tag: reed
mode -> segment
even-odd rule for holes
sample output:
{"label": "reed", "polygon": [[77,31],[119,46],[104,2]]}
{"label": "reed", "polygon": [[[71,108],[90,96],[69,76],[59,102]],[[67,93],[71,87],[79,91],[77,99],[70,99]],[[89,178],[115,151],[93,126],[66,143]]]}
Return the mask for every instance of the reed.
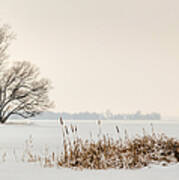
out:
{"label": "reed", "polygon": [[[33,139],[31,135],[29,138],[29,139],[26,140],[24,149],[21,160],[24,162],[33,163],[38,163],[42,166],[40,167],[54,167],[57,163],[58,160],[57,153],[53,152],[49,152],[48,146],[44,148],[44,152],[42,153],[38,153],[36,152],[33,144]],[[18,160],[17,156],[14,150],[14,154],[16,161]]]}
{"label": "reed", "polygon": [[[120,128],[116,125],[114,133],[117,133],[117,137],[115,139],[107,134],[102,134],[102,125],[101,121],[97,121],[98,130],[97,139],[94,139],[91,133],[89,139],[84,139],[79,136],[77,126],[71,125],[67,126],[64,121],[60,117],[60,122],[61,130],[63,137],[63,151],[60,153],[50,152],[46,146],[45,153],[37,154],[34,149],[32,136],[26,141],[24,151],[22,157],[22,161],[33,163],[39,163],[43,167],[60,167],[80,169],[107,169],[111,168],[120,169],[124,168],[127,169],[133,169],[142,168],[150,165],[151,164],[159,164],[165,166],[171,163],[179,163],[179,140],[175,138],[167,137],[164,133],[160,134],[155,133],[153,126],[151,126],[152,130],[151,135],[147,133],[143,128],[143,135],[137,135],[132,138],[129,137],[127,130],[125,130],[124,134],[124,138],[121,137],[120,132]],[[2,159],[5,160],[5,154]]]}
{"label": "reed", "polygon": [[[164,134],[156,134],[152,126],[152,134],[150,135],[143,130],[143,135],[141,136],[137,135],[133,138],[129,138],[127,131],[125,131],[125,137],[123,140],[120,135],[120,131],[118,126],[115,127],[118,138],[113,138],[106,134],[102,134],[101,125],[100,121],[96,122],[99,127],[98,139],[96,140],[91,138],[87,139],[83,139],[78,136],[78,130],[76,126],[71,125],[67,127],[61,117],[60,123],[63,135],[63,151],[57,161],[57,166],[63,167],[83,169],[107,169],[111,168],[122,169],[120,168],[132,169],[145,167],[151,164],[161,164],[165,166],[171,163],[175,163],[179,162],[179,140],[169,137]],[[71,133],[72,135],[73,138],[71,138]]]}

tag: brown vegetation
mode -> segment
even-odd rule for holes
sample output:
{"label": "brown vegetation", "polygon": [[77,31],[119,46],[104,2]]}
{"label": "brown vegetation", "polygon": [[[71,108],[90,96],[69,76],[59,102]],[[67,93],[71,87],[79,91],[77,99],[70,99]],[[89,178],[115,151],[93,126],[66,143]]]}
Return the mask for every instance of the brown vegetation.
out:
{"label": "brown vegetation", "polygon": [[164,134],[156,134],[152,128],[152,134],[150,135],[146,134],[145,129],[142,136],[137,135],[133,138],[129,138],[126,130],[125,132],[125,138],[121,139],[120,134],[119,128],[120,127],[116,126],[116,133],[118,134],[118,138],[113,138],[105,134],[102,134],[101,123],[102,122],[98,121],[99,131],[98,138],[97,140],[91,139],[83,139],[79,137],[78,132],[77,126],[70,125],[69,127],[66,126],[62,119],[59,120],[61,125],[63,136],[63,151],[61,154],[53,152],[49,152],[47,147],[44,154],[37,155],[33,148],[32,138],[31,137],[27,140],[22,158],[22,160],[26,162],[35,163],[39,162],[42,167],[60,167],[80,169],[107,169],[111,168],[120,169],[124,168],[127,169],[131,169],[142,168],[150,165],[151,164],[159,164],[165,166],[171,163],[175,163],[179,162],[179,142],[177,139],[168,137]]}
{"label": "brown vegetation", "polygon": [[[83,139],[79,137],[77,131],[77,127],[72,126],[70,127],[65,126],[61,118],[61,123],[63,135],[63,146],[64,150],[58,161],[58,165],[64,167],[85,169],[98,169],[119,168],[117,169],[125,168],[129,169],[140,168],[147,166],[150,164],[159,164],[166,165],[170,163],[175,163],[179,162],[179,141],[176,139],[168,137],[164,134],[157,135],[152,128],[152,135],[147,135],[144,129],[143,136],[137,136],[132,139],[128,138],[127,130],[125,133],[125,139],[120,138],[120,133],[119,128],[120,127],[116,126],[116,130],[119,136],[119,139],[115,139],[104,134],[98,134],[98,140],[88,139]],[[99,120],[98,124],[99,128],[99,133],[101,133],[101,123]],[[73,139],[68,136],[72,133],[74,138]]]}

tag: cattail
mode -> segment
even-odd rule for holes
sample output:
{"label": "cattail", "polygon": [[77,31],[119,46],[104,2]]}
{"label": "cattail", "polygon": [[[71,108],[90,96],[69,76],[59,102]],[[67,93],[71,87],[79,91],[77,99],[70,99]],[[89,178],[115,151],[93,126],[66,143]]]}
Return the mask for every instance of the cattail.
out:
{"label": "cattail", "polygon": [[69,127],[65,126],[65,130],[67,135],[69,134],[68,128]]}
{"label": "cattail", "polygon": [[98,120],[97,123],[100,127],[101,124],[101,120]]}
{"label": "cattail", "polygon": [[77,134],[77,126],[75,126],[75,131]]}
{"label": "cattail", "polygon": [[119,128],[117,125],[116,128],[117,133],[120,133]]}
{"label": "cattail", "polygon": [[56,153],[52,152],[52,161],[55,161],[55,154]]}
{"label": "cattail", "polygon": [[[112,137],[108,134],[100,134],[102,135],[100,139],[94,140],[91,134],[89,139],[83,139],[78,136],[77,131],[77,126],[70,125],[69,127],[65,125],[62,128],[64,134],[63,137],[63,150],[61,154],[57,155],[53,152],[49,154],[48,149],[46,149],[45,157],[40,155],[36,155],[32,150],[32,136],[26,143],[26,148],[23,155],[23,160],[30,162],[40,162],[43,167],[54,167],[55,165],[63,167],[83,169],[83,168],[92,169],[124,168],[128,169],[132,169],[141,168],[147,166],[152,163],[161,163],[164,161],[166,165],[172,162],[179,162],[179,141],[176,139],[167,137],[165,134],[161,134],[154,137],[154,136],[146,134],[145,130],[143,130],[143,135],[139,137],[139,135],[134,138],[130,138],[128,134],[126,129],[124,133],[125,135],[124,139],[116,139]],[[70,132],[75,133],[72,139],[68,136]],[[101,123],[102,122],[98,121],[99,129],[101,128]],[[120,133],[118,125],[116,128],[117,133]],[[62,118],[60,119],[61,126],[63,124]],[[2,156],[5,162],[5,155]]]}
{"label": "cattail", "polygon": [[73,125],[71,125],[71,129],[72,133],[74,133],[74,129]]}
{"label": "cattail", "polygon": [[62,117],[60,117],[60,124],[63,126],[64,123],[63,122]]}

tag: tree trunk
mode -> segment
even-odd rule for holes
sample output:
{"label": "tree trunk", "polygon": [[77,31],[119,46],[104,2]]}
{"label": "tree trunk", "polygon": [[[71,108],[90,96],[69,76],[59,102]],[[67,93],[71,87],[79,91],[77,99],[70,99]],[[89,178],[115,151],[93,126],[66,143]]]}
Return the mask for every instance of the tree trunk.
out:
{"label": "tree trunk", "polygon": [[7,119],[4,118],[0,116],[0,123],[4,124],[5,123]]}

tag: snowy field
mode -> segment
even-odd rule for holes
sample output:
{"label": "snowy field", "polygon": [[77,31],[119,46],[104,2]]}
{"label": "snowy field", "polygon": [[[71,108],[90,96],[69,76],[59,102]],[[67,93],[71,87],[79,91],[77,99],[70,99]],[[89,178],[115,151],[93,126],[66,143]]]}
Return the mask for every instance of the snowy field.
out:
{"label": "snowy field", "polygon": [[[25,163],[20,160],[25,147],[25,142],[31,135],[33,139],[34,151],[43,153],[44,149],[48,147],[48,150],[57,152],[62,151],[62,135],[60,126],[58,121],[39,121],[35,120],[33,121],[8,121],[8,123],[4,125],[0,125],[0,179],[7,180],[24,180],[41,179],[46,180],[51,179],[55,180],[58,179],[65,179],[69,180],[73,179],[84,180],[93,180],[91,179],[100,180],[114,179],[129,180],[148,180],[162,178],[162,180],[168,180],[170,179],[175,180],[179,180],[179,164],[171,165],[167,167],[156,166],[152,165],[151,167],[135,170],[124,170],[126,169],[118,170],[86,170],[80,171],[62,168],[45,168],[41,167],[38,163],[33,164],[31,163]],[[107,133],[114,137],[118,135],[115,130],[115,126],[118,125],[120,129],[121,135],[123,137],[125,129],[126,129],[130,137],[132,137],[136,134],[142,134],[144,127],[147,133],[151,133],[151,122],[153,126],[156,133],[160,133],[164,132],[167,136],[179,138],[179,121],[102,121],[102,132]],[[95,121],[65,121],[66,125],[71,123],[77,125],[78,129],[78,133],[81,137],[88,138],[90,137],[90,133],[92,133],[93,138],[96,138],[98,132],[98,128]],[[16,154],[16,157],[13,155]]]}

